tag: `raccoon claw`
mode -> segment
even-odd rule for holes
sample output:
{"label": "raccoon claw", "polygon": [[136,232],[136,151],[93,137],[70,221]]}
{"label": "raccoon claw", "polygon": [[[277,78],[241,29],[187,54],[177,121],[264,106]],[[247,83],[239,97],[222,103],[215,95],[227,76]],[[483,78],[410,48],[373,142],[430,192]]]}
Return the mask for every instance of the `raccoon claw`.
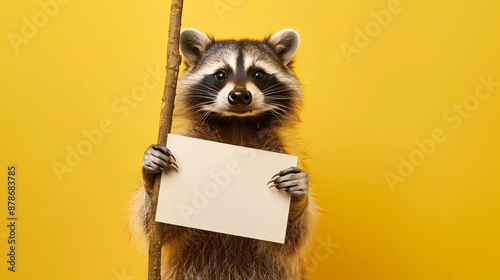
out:
{"label": "raccoon claw", "polygon": [[171,157],[175,162],[176,160],[174,156],[171,152],[167,147],[162,145],[156,144],[157,145],[152,145],[147,149],[151,148],[158,151],[162,152],[162,153],[167,155]]}
{"label": "raccoon claw", "polygon": [[167,173],[168,170],[172,169],[178,172],[179,168],[176,162],[175,158],[168,148],[162,145],[150,145],[144,155],[142,164],[143,172],[148,175],[152,174],[156,174],[162,172],[162,171]]}
{"label": "raccoon claw", "polygon": [[[272,177],[272,178],[267,184],[271,183],[272,181],[273,183],[276,177],[281,175],[281,172],[279,172],[273,176]],[[271,188],[270,186],[269,188]]]}
{"label": "raccoon claw", "polygon": [[174,160],[171,164],[171,167],[177,171],[177,173],[179,168],[178,165],[175,161],[175,158],[174,158],[172,154],[172,157]]}
{"label": "raccoon claw", "polygon": [[285,191],[293,196],[302,197],[308,193],[309,182],[307,173],[301,169],[296,167],[291,167],[281,171],[272,177],[272,180],[267,183],[273,183],[269,188],[275,187],[279,191]]}

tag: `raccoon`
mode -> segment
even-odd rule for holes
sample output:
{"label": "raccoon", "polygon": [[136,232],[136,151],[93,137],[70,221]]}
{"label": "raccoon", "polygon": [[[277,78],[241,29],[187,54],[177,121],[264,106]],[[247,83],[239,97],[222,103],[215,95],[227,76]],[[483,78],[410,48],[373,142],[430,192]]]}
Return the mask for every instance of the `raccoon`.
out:
{"label": "raccoon", "polygon": [[[282,153],[287,153],[292,149],[293,129],[299,121],[298,115],[302,102],[300,84],[292,68],[292,60],[300,41],[296,31],[289,29],[282,30],[262,40],[243,39],[239,40],[216,40],[195,29],[184,29],[180,36],[180,46],[187,69],[178,83],[175,119],[185,125],[175,134]],[[307,262],[306,253],[312,234],[317,215],[317,208],[313,197],[310,193],[308,174],[300,167],[291,167],[277,172],[270,180],[268,187],[274,187],[291,195],[288,223],[284,245],[270,242],[166,224],[162,224],[162,279],[307,279]],[[161,172],[175,172],[179,168],[173,155],[167,147],[160,145],[150,145],[145,152],[142,164],[142,184],[133,195],[131,211],[132,215],[131,226],[136,235],[145,239],[149,231],[149,213],[154,176]]]}

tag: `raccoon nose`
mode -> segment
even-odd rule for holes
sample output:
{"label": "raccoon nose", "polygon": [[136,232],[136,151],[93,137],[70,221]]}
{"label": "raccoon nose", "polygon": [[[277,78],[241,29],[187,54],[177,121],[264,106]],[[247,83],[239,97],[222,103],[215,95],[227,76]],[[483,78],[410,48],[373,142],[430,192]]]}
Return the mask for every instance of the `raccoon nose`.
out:
{"label": "raccoon nose", "polygon": [[228,100],[231,105],[241,106],[242,105],[248,105],[250,104],[252,100],[252,96],[250,92],[248,90],[244,89],[235,89],[230,92],[228,96]]}

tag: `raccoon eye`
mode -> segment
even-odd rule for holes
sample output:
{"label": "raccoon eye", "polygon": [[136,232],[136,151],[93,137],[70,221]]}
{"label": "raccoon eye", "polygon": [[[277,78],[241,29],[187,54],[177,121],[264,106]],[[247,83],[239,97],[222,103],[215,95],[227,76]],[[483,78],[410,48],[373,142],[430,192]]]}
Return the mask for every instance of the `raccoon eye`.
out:
{"label": "raccoon eye", "polygon": [[256,79],[260,80],[264,78],[265,76],[265,74],[261,71],[256,71],[253,76]]}
{"label": "raccoon eye", "polygon": [[227,77],[227,75],[225,71],[223,70],[221,70],[217,72],[216,71],[215,76],[214,74],[216,80],[221,81],[226,79]]}

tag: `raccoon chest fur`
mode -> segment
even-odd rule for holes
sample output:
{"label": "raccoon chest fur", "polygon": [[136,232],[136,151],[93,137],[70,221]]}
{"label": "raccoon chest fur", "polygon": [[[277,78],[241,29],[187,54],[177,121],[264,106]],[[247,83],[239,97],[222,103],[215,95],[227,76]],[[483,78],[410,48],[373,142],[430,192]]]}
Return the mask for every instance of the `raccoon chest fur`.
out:
{"label": "raccoon chest fur", "polygon": [[170,274],[167,270],[165,279],[258,279],[297,279],[293,277],[293,270],[289,263],[282,263],[267,250],[266,246],[263,247],[262,241],[216,233],[197,230],[193,230],[189,239],[175,241],[169,247],[170,252],[176,256],[169,259]]}
{"label": "raccoon chest fur", "polygon": [[228,129],[225,127],[215,127],[206,125],[202,127],[193,127],[189,129],[178,131],[176,133],[195,138],[230,144],[259,149],[282,153],[284,152],[285,142],[281,140],[280,133],[280,127],[267,127],[263,124],[257,123],[259,124],[247,124]]}

